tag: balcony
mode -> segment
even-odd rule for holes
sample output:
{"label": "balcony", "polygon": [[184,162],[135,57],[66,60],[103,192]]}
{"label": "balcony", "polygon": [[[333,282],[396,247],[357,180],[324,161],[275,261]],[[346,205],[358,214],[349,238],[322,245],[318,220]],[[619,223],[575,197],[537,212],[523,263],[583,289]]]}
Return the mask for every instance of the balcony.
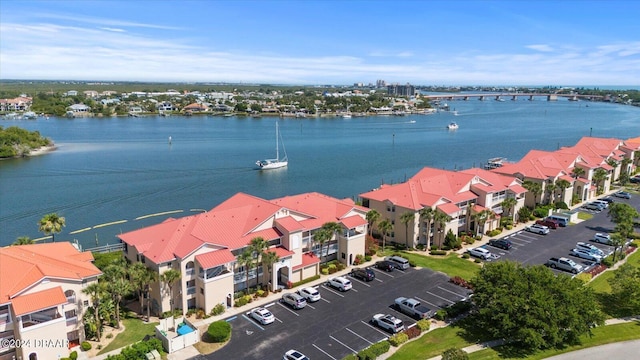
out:
{"label": "balcony", "polygon": [[69,304],[75,304],[76,302],[76,297],[77,296],[74,295],[66,297],[68,305]]}
{"label": "balcony", "polygon": [[78,319],[77,316],[73,316],[75,317],[66,318],[66,326],[74,326],[78,323]]}
{"label": "balcony", "polygon": [[57,308],[52,308],[44,310],[38,312],[25,315],[21,316],[22,328],[26,328],[55,320],[61,318],[60,314],[57,310]]}
{"label": "balcony", "polygon": [[[246,271],[242,271],[235,274],[234,275],[234,284],[239,284],[237,283],[245,282],[247,279],[247,273]],[[249,280],[257,278],[256,277],[256,269],[249,270],[249,274],[248,278]],[[262,268],[259,268],[258,276],[262,276],[263,274]]]}
{"label": "balcony", "polygon": [[230,273],[229,269],[226,266],[222,265],[216,267],[204,270],[201,269],[199,274],[199,278],[205,280],[213,279],[214,278]]}
{"label": "balcony", "polygon": [[196,293],[196,287],[194,286],[190,287],[187,287],[186,291],[187,295],[192,295]]}
{"label": "balcony", "polygon": [[193,268],[186,268],[185,272],[185,276],[190,276],[194,275],[195,272],[195,268],[191,267]]}

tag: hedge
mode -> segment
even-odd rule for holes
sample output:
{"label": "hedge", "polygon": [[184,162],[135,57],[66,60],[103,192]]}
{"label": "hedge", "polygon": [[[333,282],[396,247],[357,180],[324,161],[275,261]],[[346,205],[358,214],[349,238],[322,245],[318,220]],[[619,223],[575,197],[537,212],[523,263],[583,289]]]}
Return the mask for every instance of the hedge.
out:
{"label": "hedge", "polygon": [[407,334],[403,333],[398,333],[388,338],[389,343],[395,347],[397,347],[402,344],[408,341],[409,338]]}
{"label": "hedge", "polygon": [[92,347],[92,346],[89,342],[85,341],[81,343],[81,348],[83,351],[87,351],[91,349]]}
{"label": "hedge", "polygon": [[152,338],[146,341],[142,341],[126,347],[121,350],[120,354],[107,356],[107,360],[135,360],[142,359],[146,358],[145,355],[153,350],[157,350],[159,353],[163,353],[162,342],[156,338]]}
{"label": "hedge", "polygon": [[422,319],[418,321],[416,325],[422,332],[426,331],[430,329],[430,321],[426,319]]}
{"label": "hedge", "polygon": [[[361,360],[375,360],[379,356],[389,351],[391,345],[389,341],[382,341],[374,344],[367,348],[362,350],[357,354],[357,358]],[[347,357],[344,359],[348,359]]]}
{"label": "hedge", "polygon": [[231,333],[231,325],[227,322],[223,320],[219,320],[214,322],[210,324],[208,328],[207,333],[213,342],[219,343],[227,341],[230,337]]}
{"label": "hedge", "polygon": [[321,276],[320,275],[316,275],[309,278],[302,280],[298,282],[292,283],[292,287],[296,287],[313,281],[320,279]]}

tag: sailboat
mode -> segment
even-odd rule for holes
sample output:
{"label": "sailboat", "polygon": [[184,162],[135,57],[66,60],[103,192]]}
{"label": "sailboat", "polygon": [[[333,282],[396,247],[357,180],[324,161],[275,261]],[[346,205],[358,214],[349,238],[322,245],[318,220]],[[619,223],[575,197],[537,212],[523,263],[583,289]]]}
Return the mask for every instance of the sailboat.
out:
{"label": "sailboat", "polygon": [[[286,151],[284,147],[279,130],[279,125],[276,120],[276,157],[273,159],[258,160],[256,163],[260,170],[264,170],[275,169],[285,167],[288,165],[288,161]],[[282,144],[284,156],[281,160],[279,152],[280,142]]]}

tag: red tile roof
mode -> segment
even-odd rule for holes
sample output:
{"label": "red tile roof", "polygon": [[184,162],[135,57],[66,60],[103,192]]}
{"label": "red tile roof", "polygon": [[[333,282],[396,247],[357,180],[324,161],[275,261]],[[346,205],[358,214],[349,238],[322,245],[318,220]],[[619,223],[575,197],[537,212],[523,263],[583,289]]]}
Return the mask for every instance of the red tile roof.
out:
{"label": "red tile roof", "polygon": [[0,304],[7,302],[29,287],[46,278],[66,279],[76,281],[100,275],[101,271],[92,263],[93,257],[90,252],[80,253],[70,242],[60,242],[56,243],[36,244],[29,245],[13,246],[0,248]]}
{"label": "red tile roof", "polygon": [[353,215],[345,218],[341,220],[341,222],[346,228],[350,229],[367,224],[367,219],[357,215]]}
{"label": "red tile roof", "polygon": [[268,251],[270,252],[274,252],[280,259],[286,258],[291,256],[295,253],[292,251],[288,250],[285,248],[281,246],[277,246],[277,247],[269,249]]}
{"label": "red tile roof", "polygon": [[283,228],[289,232],[293,232],[298,231],[304,229],[304,225],[303,225],[292,217],[293,216],[288,216],[286,217],[277,219],[276,222],[278,224]]}
{"label": "red tile roof", "polygon": [[46,309],[66,303],[67,300],[60,286],[30,294],[20,296],[13,299],[11,303],[16,317]]}
{"label": "red tile roof", "polygon": [[305,268],[311,265],[316,264],[320,262],[320,260],[314,253],[310,252],[309,252],[302,255],[302,263],[299,265],[293,267],[292,270],[295,271],[302,268]]}
{"label": "red tile roof", "polygon": [[227,249],[220,249],[201,254],[195,256],[195,260],[201,265],[203,269],[208,269],[213,268],[217,266],[229,263],[235,262],[235,256]]}
{"label": "red tile roof", "polygon": [[460,208],[454,204],[452,203],[446,203],[438,205],[437,206],[438,210],[439,209],[446,214],[451,215],[449,214],[454,214],[460,211]]}

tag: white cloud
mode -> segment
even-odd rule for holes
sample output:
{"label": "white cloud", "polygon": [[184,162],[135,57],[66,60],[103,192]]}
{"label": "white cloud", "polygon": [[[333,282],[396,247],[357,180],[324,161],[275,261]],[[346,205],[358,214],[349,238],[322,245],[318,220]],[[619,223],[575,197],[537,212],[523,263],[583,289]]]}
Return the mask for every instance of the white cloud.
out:
{"label": "white cloud", "polygon": [[125,30],[124,29],[116,28],[104,27],[100,27],[99,29],[107,31],[118,32],[125,32]]}
{"label": "white cloud", "polygon": [[535,44],[531,45],[527,45],[526,48],[543,52],[553,52],[554,50],[550,45],[542,44]]}

